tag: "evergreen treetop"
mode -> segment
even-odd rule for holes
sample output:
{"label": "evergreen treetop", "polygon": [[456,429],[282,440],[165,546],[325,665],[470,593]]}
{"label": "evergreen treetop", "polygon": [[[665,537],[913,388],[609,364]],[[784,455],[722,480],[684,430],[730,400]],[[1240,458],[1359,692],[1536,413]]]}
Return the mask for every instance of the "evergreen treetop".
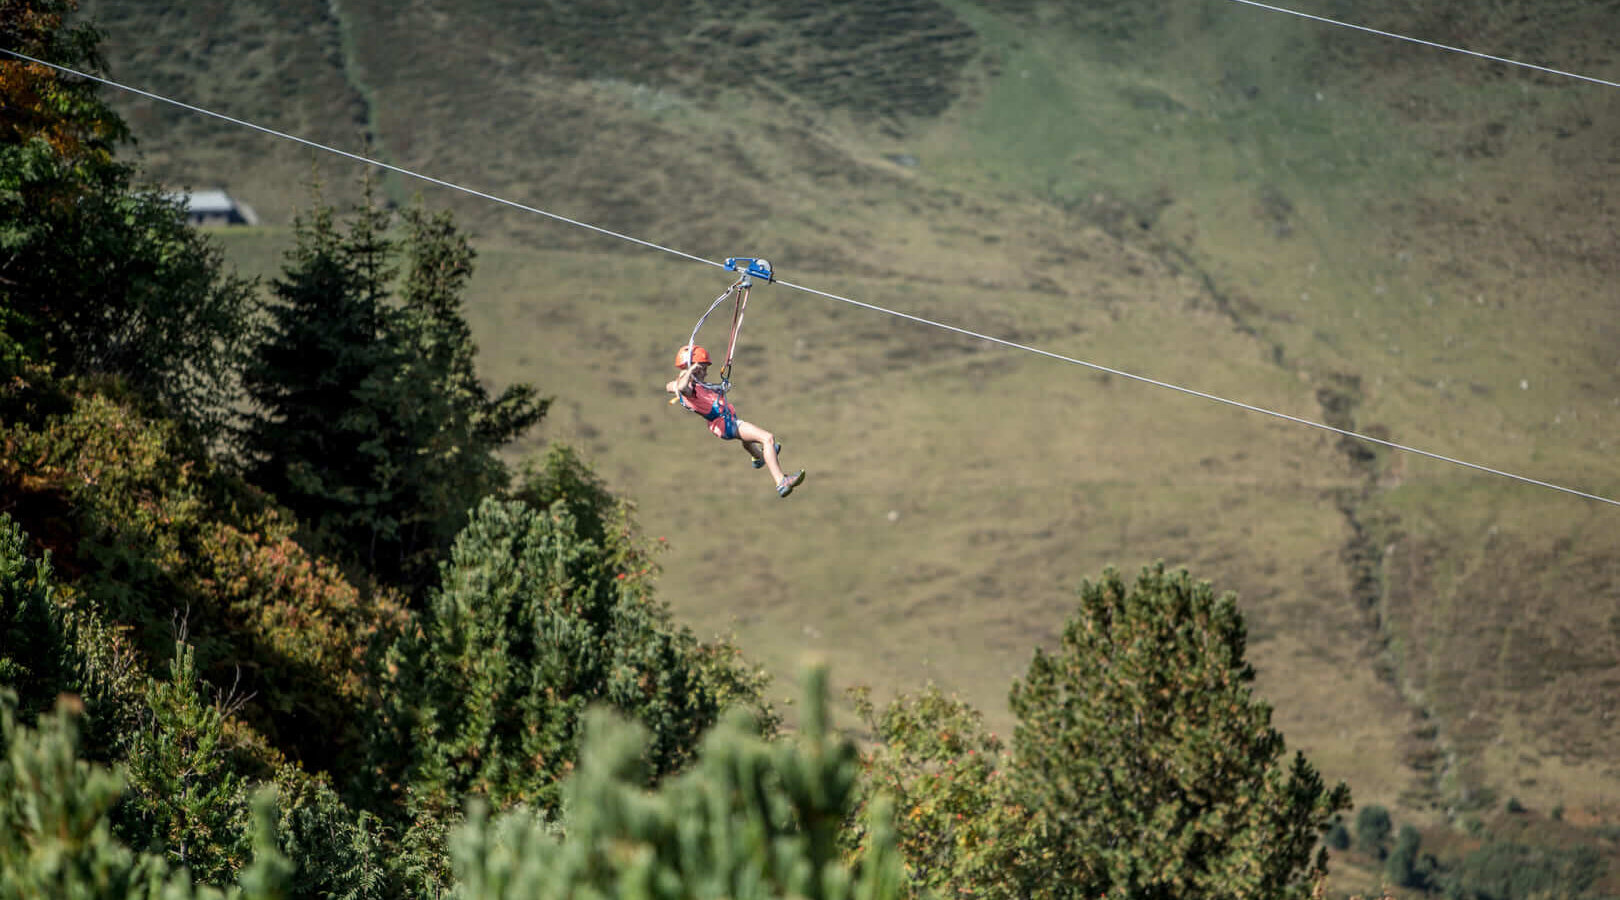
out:
{"label": "evergreen treetop", "polygon": [[1327,787],[1301,753],[1285,761],[1283,737],[1270,724],[1271,708],[1252,694],[1253,669],[1245,658],[1246,629],[1233,594],[1217,596],[1210,585],[1159,565],[1145,568],[1130,585],[1114,569],[1081,587],[1078,611],[1068,620],[1057,652],[1037,651],[1025,678],[1014,684],[1010,702],[1018,721],[1013,742],[1015,790],[1030,814],[1030,849],[1022,858],[1022,884],[1030,897],[1114,896],[1140,898],[1200,897],[1275,898],[1308,896],[1326,861],[1318,839],[1350,801],[1347,786]]}
{"label": "evergreen treetop", "polygon": [[[373,202],[369,190],[343,230],[332,207],[322,204],[298,217],[284,275],[273,283],[276,298],[244,380],[254,407],[245,435],[250,477],[295,512],[305,526],[304,538],[317,550],[420,599],[469,512],[482,498],[506,491],[510,476],[495,452],[542,419],[548,404],[531,385],[515,385],[492,399],[473,369],[476,351],[462,313],[462,297],[475,254],[448,214],[430,216],[419,209],[407,212],[403,239],[390,237],[391,214]],[[401,254],[405,259],[402,282],[396,285]]]}

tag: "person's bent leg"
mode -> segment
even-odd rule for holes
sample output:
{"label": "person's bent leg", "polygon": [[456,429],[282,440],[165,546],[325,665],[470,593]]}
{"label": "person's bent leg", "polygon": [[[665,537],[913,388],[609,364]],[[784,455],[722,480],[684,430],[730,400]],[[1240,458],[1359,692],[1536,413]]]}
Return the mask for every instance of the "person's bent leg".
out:
{"label": "person's bent leg", "polygon": [[[759,443],[762,456],[775,484],[779,485],[784,477],[776,452],[774,435],[747,421],[738,419],[737,424],[738,438],[747,444]],[[754,453],[753,449],[749,447],[749,453]]]}
{"label": "person's bent leg", "polygon": [[[763,445],[756,442],[743,442],[744,446],[751,458],[751,464],[753,468],[757,469],[765,467],[765,460],[763,450]],[[773,447],[779,458],[782,448],[779,440],[774,442]]]}

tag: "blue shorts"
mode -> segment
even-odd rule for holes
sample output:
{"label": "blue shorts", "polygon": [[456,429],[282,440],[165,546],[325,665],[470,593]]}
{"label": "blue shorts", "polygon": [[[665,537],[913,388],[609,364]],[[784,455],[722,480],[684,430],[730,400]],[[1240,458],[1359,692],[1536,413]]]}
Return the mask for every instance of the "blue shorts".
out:
{"label": "blue shorts", "polygon": [[735,411],[731,404],[727,403],[719,406],[716,414],[709,422],[709,429],[718,437],[724,440],[732,440],[738,438],[738,420]]}

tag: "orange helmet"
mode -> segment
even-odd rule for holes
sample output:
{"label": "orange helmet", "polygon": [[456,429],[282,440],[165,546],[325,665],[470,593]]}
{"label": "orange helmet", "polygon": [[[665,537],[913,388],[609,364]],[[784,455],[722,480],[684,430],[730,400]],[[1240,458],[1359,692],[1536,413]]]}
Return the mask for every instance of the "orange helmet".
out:
{"label": "orange helmet", "polygon": [[686,345],[678,350],[675,365],[679,369],[685,369],[689,364],[711,364],[710,356],[702,346]]}

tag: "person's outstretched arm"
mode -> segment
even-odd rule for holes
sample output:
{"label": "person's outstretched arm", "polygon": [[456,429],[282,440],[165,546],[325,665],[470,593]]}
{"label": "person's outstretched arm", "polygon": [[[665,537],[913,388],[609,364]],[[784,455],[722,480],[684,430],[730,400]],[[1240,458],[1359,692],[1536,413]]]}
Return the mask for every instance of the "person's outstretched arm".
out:
{"label": "person's outstretched arm", "polygon": [[681,371],[676,378],[666,384],[666,391],[676,394],[691,394],[692,368],[686,368]]}

